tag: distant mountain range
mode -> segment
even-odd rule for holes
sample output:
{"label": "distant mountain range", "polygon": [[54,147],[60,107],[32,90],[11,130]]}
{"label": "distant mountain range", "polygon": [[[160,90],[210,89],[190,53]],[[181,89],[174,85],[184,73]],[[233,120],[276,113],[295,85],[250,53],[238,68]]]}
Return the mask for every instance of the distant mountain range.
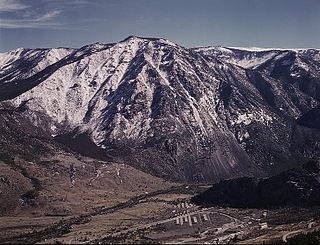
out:
{"label": "distant mountain range", "polygon": [[[269,176],[299,165],[309,159],[320,155],[320,131],[319,127],[320,93],[320,50],[312,49],[290,50],[216,47],[186,48],[164,39],[131,36],[118,43],[108,44],[95,43],[78,49],[63,48],[51,49],[18,49],[0,55],[0,120],[7,122],[11,110],[19,114],[19,121],[25,121],[24,132],[38,137],[53,138],[84,154],[128,164],[146,172],[169,180],[193,182],[215,182],[225,178],[247,176]],[[23,127],[21,123],[9,122],[16,127]]]}

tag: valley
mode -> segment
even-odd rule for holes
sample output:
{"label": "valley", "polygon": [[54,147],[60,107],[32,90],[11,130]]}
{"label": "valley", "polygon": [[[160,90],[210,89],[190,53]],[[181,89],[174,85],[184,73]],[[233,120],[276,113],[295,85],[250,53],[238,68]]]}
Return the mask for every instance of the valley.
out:
{"label": "valley", "polygon": [[137,196],[111,207],[98,207],[95,211],[76,216],[46,216],[33,215],[10,217],[1,217],[2,243],[10,243],[75,244],[84,243],[88,244],[107,243],[180,243],[192,244],[197,243],[224,244],[228,243],[245,244],[257,244],[284,241],[291,236],[308,232],[316,231],[320,228],[319,221],[319,208],[310,208],[250,209],[224,208],[220,207],[204,208],[190,204],[189,199],[194,193],[209,187],[179,185],[171,188]]}
{"label": "valley", "polygon": [[297,235],[318,233],[320,226],[320,161],[320,131],[319,127],[320,85],[320,51],[312,49],[274,49],[211,47],[186,48],[165,39],[131,36],[119,42],[107,44],[97,43],[84,46],[78,49],[68,48],[46,49],[17,49],[0,55],[0,243],[41,244],[151,243],[222,244],[231,243],[242,244],[285,243]]}
{"label": "valley", "polygon": [[[62,145],[47,140],[47,147],[53,147],[45,155],[43,152],[38,155],[32,151],[35,145],[28,139],[31,149],[28,153],[34,153],[32,161],[24,159],[26,152],[18,153],[12,160],[15,166],[19,166],[20,170],[13,171],[15,167],[5,162],[1,162],[1,194],[3,198],[1,204],[0,231],[1,243],[43,244],[116,243],[203,243],[207,242],[215,244],[236,243],[256,243],[278,241],[289,238],[293,235],[319,230],[319,208],[292,208],[268,209],[213,207],[200,207],[189,202],[192,197],[209,189],[213,186],[206,184],[183,184],[166,181],[142,172],[127,165],[98,160],[83,156],[69,150]],[[36,190],[31,196],[24,194]],[[21,174],[21,168],[26,170]]]}

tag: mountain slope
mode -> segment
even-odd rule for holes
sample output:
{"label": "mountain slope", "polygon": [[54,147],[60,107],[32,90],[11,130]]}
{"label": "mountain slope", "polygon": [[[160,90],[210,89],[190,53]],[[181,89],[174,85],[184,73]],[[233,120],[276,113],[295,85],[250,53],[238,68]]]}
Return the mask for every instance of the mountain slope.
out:
{"label": "mountain slope", "polygon": [[192,198],[192,202],[193,202],[199,205],[228,205],[236,207],[254,207],[258,208],[265,207],[293,206],[308,206],[319,205],[320,201],[320,159],[313,159],[302,166],[302,167],[285,171],[280,174],[266,179],[246,178],[235,179],[222,181],[205,192],[198,195]]}
{"label": "mountain slope", "polygon": [[318,104],[318,106],[314,108],[307,113],[303,115],[303,116],[299,118],[298,123],[306,127],[313,128],[315,128],[320,129],[320,107]]}
{"label": "mountain slope", "polygon": [[[135,169],[127,165],[113,163],[109,161],[102,161],[92,158],[81,156],[53,139],[38,127],[34,126],[23,114],[23,108],[17,109],[7,106],[0,109],[0,216],[13,218],[26,216],[31,219],[41,217],[45,224],[47,216],[71,216],[94,212],[103,205],[107,207],[115,205],[122,201],[145,193],[167,188],[176,184],[155,177]],[[8,230],[1,230],[2,234],[1,238],[11,235],[4,233]],[[27,223],[27,229],[33,226]]]}
{"label": "mountain slope", "polygon": [[[223,178],[250,175],[269,175],[296,165],[308,157],[319,154],[318,136],[320,131],[299,126],[295,120],[319,104],[318,98],[296,86],[265,71],[261,68],[247,69],[223,60],[220,56],[202,54],[199,50],[188,49],[163,39],[140,38],[132,36],[116,44],[94,44],[78,49],[64,51],[60,58],[54,63],[47,62],[41,71],[27,73],[18,64],[23,64],[27,58],[23,56],[10,63],[10,59],[6,58],[5,67],[10,67],[10,72],[0,73],[0,99],[14,108],[25,108],[23,115],[49,135],[59,138],[68,136],[73,145],[80,135],[86,135],[99,147],[104,150],[107,157],[133,166],[142,170],[171,180],[188,181],[217,181]],[[32,63],[31,67],[38,65]]]}
{"label": "mountain slope", "polygon": [[280,83],[288,84],[292,85],[308,95],[309,95],[318,100],[319,100],[320,88],[319,82],[320,78],[319,74],[320,50],[318,49],[271,49],[247,48],[234,48],[212,47],[207,47],[203,48],[199,47],[200,48],[193,48],[193,50],[208,57],[218,58],[224,61],[244,68],[248,68],[259,71],[275,79],[280,80]]}

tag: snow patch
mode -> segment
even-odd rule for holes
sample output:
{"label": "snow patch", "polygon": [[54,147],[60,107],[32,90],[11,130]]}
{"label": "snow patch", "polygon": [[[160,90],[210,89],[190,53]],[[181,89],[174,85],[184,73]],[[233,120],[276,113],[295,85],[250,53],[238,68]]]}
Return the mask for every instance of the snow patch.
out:
{"label": "snow patch", "polygon": [[256,121],[264,124],[267,125],[273,121],[273,118],[267,114],[262,110],[251,113],[247,113],[238,115],[236,120],[231,121],[231,126],[235,125],[236,124],[243,124],[246,126],[250,124],[254,121]]}

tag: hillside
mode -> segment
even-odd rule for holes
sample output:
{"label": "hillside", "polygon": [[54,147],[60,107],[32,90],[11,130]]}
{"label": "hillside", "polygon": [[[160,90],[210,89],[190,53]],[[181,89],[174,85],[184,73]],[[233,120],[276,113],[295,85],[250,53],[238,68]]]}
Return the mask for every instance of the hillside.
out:
{"label": "hillside", "polygon": [[198,205],[213,206],[227,206],[247,208],[270,208],[292,206],[315,206],[320,204],[320,159],[315,159],[306,163],[301,167],[288,170],[272,177],[263,179],[247,177],[222,181],[215,185],[210,189],[192,198],[192,202]]}

